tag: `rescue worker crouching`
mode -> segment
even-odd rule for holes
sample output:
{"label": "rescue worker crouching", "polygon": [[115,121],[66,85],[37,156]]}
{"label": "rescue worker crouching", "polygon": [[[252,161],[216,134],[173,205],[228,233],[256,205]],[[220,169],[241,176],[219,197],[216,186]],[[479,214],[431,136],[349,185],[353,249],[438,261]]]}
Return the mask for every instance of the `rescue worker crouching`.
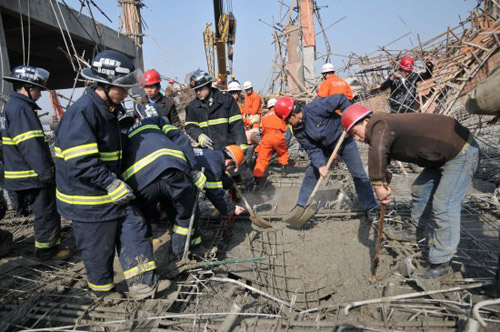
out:
{"label": "rescue worker crouching", "polygon": [[282,168],[282,172],[285,176],[289,170],[287,168],[289,160],[289,155],[287,145],[284,136],[287,130],[286,123],[274,113],[274,109],[277,99],[271,98],[267,104],[268,111],[262,119],[262,139],[258,149],[258,154],[256,164],[253,173],[255,186],[260,186],[262,177],[263,177],[272,155],[274,149],[278,155],[278,161]]}
{"label": "rescue worker crouching", "polygon": [[10,99],[6,104],[3,114],[2,138],[5,167],[5,186],[7,190],[14,192],[28,201],[35,216],[34,222],[35,238],[35,255],[42,259],[67,259],[70,254],[68,250],[63,250],[59,248],[61,241],[60,229],[61,225],[60,217],[57,212],[55,198],[54,165],[48,145],[46,141],[42,125],[36,113],[40,108],[35,102],[40,98],[42,90],[46,90],[46,84],[50,74],[45,69],[28,66],[18,66],[13,70],[11,75],[3,78],[7,81],[13,83],[15,91],[11,93]]}
{"label": "rescue worker crouching", "polygon": [[186,110],[186,117],[185,128],[187,133],[200,144],[202,148],[221,150],[226,146],[233,144],[239,145],[245,151],[247,148],[246,139],[242,117],[237,104],[232,96],[224,94],[218,90],[210,86],[213,79],[209,74],[201,70],[198,70],[189,75],[189,86],[196,91],[196,99],[189,103]]}
{"label": "rescue worker crouching", "polygon": [[[198,211],[196,186],[201,190],[205,187],[206,179],[205,175],[196,169],[196,159],[188,137],[174,126],[169,123],[166,118],[146,113],[139,107],[136,116],[135,123],[125,131],[125,149],[121,177],[134,191],[137,196],[137,200],[143,211],[148,221],[158,219],[157,203],[161,202],[166,208],[167,215],[172,225],[171,250],[176,260],[180,260],[183,254],[186,238],[189,231],[190,220],[195,204]],[[191,245],[197,245],[201,243],[197,225],[197,215],[191,236]],[[121,119],[122,124],[125,119]]]}
{"label": "rescue worker crouching", "polygon": [[194,151],[198,169],[205,168],[205,173],[207,180],[205,187],[205,192],[208,199],[221,214],[229,216],[234,215],[240,215],[245,209],[233,203],[226,194],[223,188],[226,177],[226,172],[232,170],[237,171],[238,167],[242,165],[244,158],[244,154],[240,147],[236,145],[230,145],[223,150],[225,151],[195,148]]}
{"label": "rescue worker crouching", "polygon": [[391,203],[391,191],[387,179],[387,168],[389,160],[397,160],[413,163],[424,168],[422,172],[414,181],[412,187],[412,199],[411,222],[414,226],[409,226],[402,231],[394,231],[390,237],[402,241],[416,241],[417,237],[415,226],[421,231],[429,221],[426,212],[428,206],[432,206],[432,217],[435,224],[433,231],[433,243],[429,250],[427,257],[429,265],[419,277],[426,279],[432,279],[451,274],[451,260],[455,254],[460,240],[460,223],[461,205],[469,185],[477,169],[479,161],[479,148],[471,133],[456,120],[451,117],[435,114],[395,114],[373,113],[370,109],[356,104],[345,110],[342,116],[342,125],[348,133],[358,141],[370,144],[368,164],[369,176],[378,199],[384,204]]}
{"label": "rescue worker crouching", "polygon": [[115,250],[118,254],[130,295],[137,299],[153,297],[156,291],[160,291],[169,286],[169,282],[161,284],[155,272],[156,264],[153,254],[152,245],[147,236],[147,224],[140,210],[132,201],[135,197],[130,187],[119,178],[123,145],[117,116],[122,110],[121,103],[127,95],[127,90],[136,85],[143,75],[126,56],[116,51],[106,50],[97,54],[91,63],[91,67],[82,70],[81,76],[95,83],[93,87],[86,89],[85,94],[69,107],[56,130],[56,163],[57,207],[61,215],[73,221],[73,230],[77,247],[81,252],[87,274],[88,286],[96,296],[106,296],[115,289],[113,265]]}

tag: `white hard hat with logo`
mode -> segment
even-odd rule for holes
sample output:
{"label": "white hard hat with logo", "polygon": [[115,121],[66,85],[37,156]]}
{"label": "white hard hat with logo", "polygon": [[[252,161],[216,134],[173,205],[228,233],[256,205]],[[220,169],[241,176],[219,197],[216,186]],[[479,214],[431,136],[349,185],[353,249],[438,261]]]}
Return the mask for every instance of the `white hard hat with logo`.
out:
{"label": "white hard hat with logo", "polygon": [[253,88],[253,86],[251,82],[249,81],[244,82],[244,86],[243,84],[245,90],[248,89]]}
{"label": "white hard hat with logo", "polygon": [[335,68],[334,68],[333,64],[329,63],[326,63],[322,66],[321,71],[322,74],[330,72],[335,72]]}

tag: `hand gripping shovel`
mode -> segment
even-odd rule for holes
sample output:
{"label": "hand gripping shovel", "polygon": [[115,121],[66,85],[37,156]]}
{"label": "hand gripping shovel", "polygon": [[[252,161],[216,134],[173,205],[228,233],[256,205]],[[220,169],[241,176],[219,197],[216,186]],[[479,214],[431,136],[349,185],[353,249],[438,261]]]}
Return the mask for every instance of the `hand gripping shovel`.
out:
{"label": "hand gripping shovel", "polygon": [[[283,221],[295,227],[300,227],[304,225],[316,212],[315,210],[309,207],[313,201],[320,186],[324,178],[323,176],[320,176],[304,208],[305,209],[301,216],[295,219],[294,216],[285,218]],[[348,132],[343,131],[326,165],[326,168],[329,169],[334,160],[338,157],[337,153],[341,146]]]}
{"label": "hand gripping shovel", "polygon": [[248,202],[242,194],[241,191],[236,184],[228,172],[226,172],[226,175],[231,178],[232,184],[237,193],[240,195],[243,201],[246,208],[250,215],[250,221],[258,227],[261,228],[270,228],[273,226],[272,225],[261,217],[258,216],[253,210]]}

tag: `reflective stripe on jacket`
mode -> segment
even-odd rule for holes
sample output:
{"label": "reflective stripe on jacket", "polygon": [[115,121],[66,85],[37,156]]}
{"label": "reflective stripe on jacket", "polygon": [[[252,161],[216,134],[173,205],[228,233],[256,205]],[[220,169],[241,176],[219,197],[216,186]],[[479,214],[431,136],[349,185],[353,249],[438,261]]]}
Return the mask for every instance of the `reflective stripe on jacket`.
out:
{"label": "reflective stripe on jacket", "polygon": [[197,162],[197,166],[200,171],[203,166],[205,169],[204,173],[207,178],[207,182],[205,187],[206,191],[206,195],[209,200],[222,215],[226,215],[229,213],[234,211],[234,205],[228,197],[223,189],[222,179],[225,173],[225,157],[223,151],[197,148],[194,151]]}
{"label": "reflective stripe on jacket", "polygon": [[165,117],[156,116],[145,119],[137,123],[128,130],[124,139],[125,143],[125,148],[121,178],[129,184],[134,191],[139,191],[151,183],[161,174],[166,170],[172,168],[177,169],[189,175],[190,169],[195,169],[196,165],[196,160],[188,137],[173,125],[171,125]]}
{"label": "reflective stripe on jacket", "polygon": [[118,206],[112,202],[126,193],[124,186],[120,186],[113,192],[108,194],[106,187],[119,175],[122,153],[122,146],[120,130],[116,115],[120,110],[110,111],[109,107],[101,97],[93,90],[89,88],[84,95],[69,107],[56,130],[56,182],[57,190],[56,194],[58,211],[62,216],[71,220],[86,222],[95,222],[115,219],[124,216],[124,206]]}
{"label": "reflective stripe on jacket", "polygon": [[187,106],[185,128],[187,132],[194,140],[198,141],[198,137],[203,133],[212,138],[214,150],[222,150],[225,146],[233,144],[240,145],[243,149],[247,148],[242,116],[235,100],[232,96],[223,94],[216,89],[212,89],[211,93],[214,101],[210,107],[198,99],[194,100]]}
{"label": "reflective stripe on jacket", "polygon": [[17,92],[11,92],[10,99],[5,106],[2,118],[2,139],[5,170],[5,188],[16,191],[43,187],[42,182],[49,181],[54,177],[54,173],[53,168],[54,164],[52,158],[43,130],[41,123],[37,115],[36,110],[40,109],[36,103],[30,98]]}

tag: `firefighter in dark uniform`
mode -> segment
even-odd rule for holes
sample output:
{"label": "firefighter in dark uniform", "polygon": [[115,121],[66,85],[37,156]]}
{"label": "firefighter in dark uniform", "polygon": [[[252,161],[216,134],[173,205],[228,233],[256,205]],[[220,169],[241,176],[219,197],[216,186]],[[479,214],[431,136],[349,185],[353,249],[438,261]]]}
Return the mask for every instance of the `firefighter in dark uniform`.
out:
{"label": "firefighter in dark uniform", "polygon": [[205,168],[205,173],[207,180],[205,187],[206,197],[222,215],[238,215],[246,210],[242,207],[234,204],[231,199],[227,196],[223,188],[223,180],[226,176],[226,171],[233,170],[237,171],[238,167],[244,162],[244,154],[241,148],[236,145],[231,145],[224,148],[224,151],[196,148],[193,150],[196,158],[198,169]]}
{"label": "firefighter in dark uniform", "polygon": [[117,114],[123,110],[121,103],[127,95],[127,90],[138,84],[140,72],[126,56],[116,51],[106,50],[97,54],[89,68],[82,70],[81,75],[95,84],[65,112],[65,114],[56,130],[56,162],[57,206],[61,215],[73,221],[73,229],[77,247],[81,252],[87,273],[88,285],[92,292],[98,296],[105,296],[114,290],[113,272],[113,260],[116,249],[129,289],[129,294],[136,299],[151,297],[169,283],[160,283],[155,273],[156,265],[153,254],[152,245],[147,236],[147,224],[140,210],[132,201],[135,197],[130,187],[119,178],[123,147]]}
{"label": "firefighter in dark uniform", "polygon": [[69,251],[58,249],[61,242],[60,227],[61,223],[56,208],[54,178],[54,165],[48,145],[46,141],[42,125],[36,113],[40,108],[35,102],[40,98],[42,90],[46,90],[46,85],[49,75],[45,69],[28,66],[18,66],[13,70],[11,75],[3,78],[7,81],[13,83],[15,91],[11,93],[10,99],[5,107],[2,120],[2,138],[5,168],[5,185],[6,189],[17,193],[28,201],[35,216],[34,222],[35,238],[35,255],[42,259],[65,259],[69,257]]}
{"label": "firefighter in dark uniform", "polygon": [[[152,114],[152,108],[145,109],[144,105],[138,105],[135,123],[126,130],[124,160],[121,177],[136,193],[139,204],[148,220],[158,219],[158,213],[156,207],[158,202],[166,203],[167,209],[167,215],[173,224],[171,242],[171,248],[175,259],[179,260],[183,255],[186,238],[189,231],[190,218],[197,201],[197,191],[195,186],[202,190],[207,180],[204,174],[196,170],[196,160],[188,137],[177,128],[169,123],[167,118]],[[201,238],[197,231],[197,223],[196,221],[191,233],[191,245],[197,245],[201,243]],[[121,126],[126,128],[125,119],[120,119]]]}
{"label": "firefighter in dark uniform", "polygon": [[236,102],[232,96],[221,93],[218,89],[211,88],[211,83],[213,79],[209,74],[201,70],[197,70],[190,75],[189,86],[196,91],[196,99],[187,105],[185,128],[188,134],[199,143],[202,148],[206,148],[220,150],[229,145],[234,144],[238,145],[245,151],[247,148],[247,141],[244,129],[243,119],[238,106]]}

